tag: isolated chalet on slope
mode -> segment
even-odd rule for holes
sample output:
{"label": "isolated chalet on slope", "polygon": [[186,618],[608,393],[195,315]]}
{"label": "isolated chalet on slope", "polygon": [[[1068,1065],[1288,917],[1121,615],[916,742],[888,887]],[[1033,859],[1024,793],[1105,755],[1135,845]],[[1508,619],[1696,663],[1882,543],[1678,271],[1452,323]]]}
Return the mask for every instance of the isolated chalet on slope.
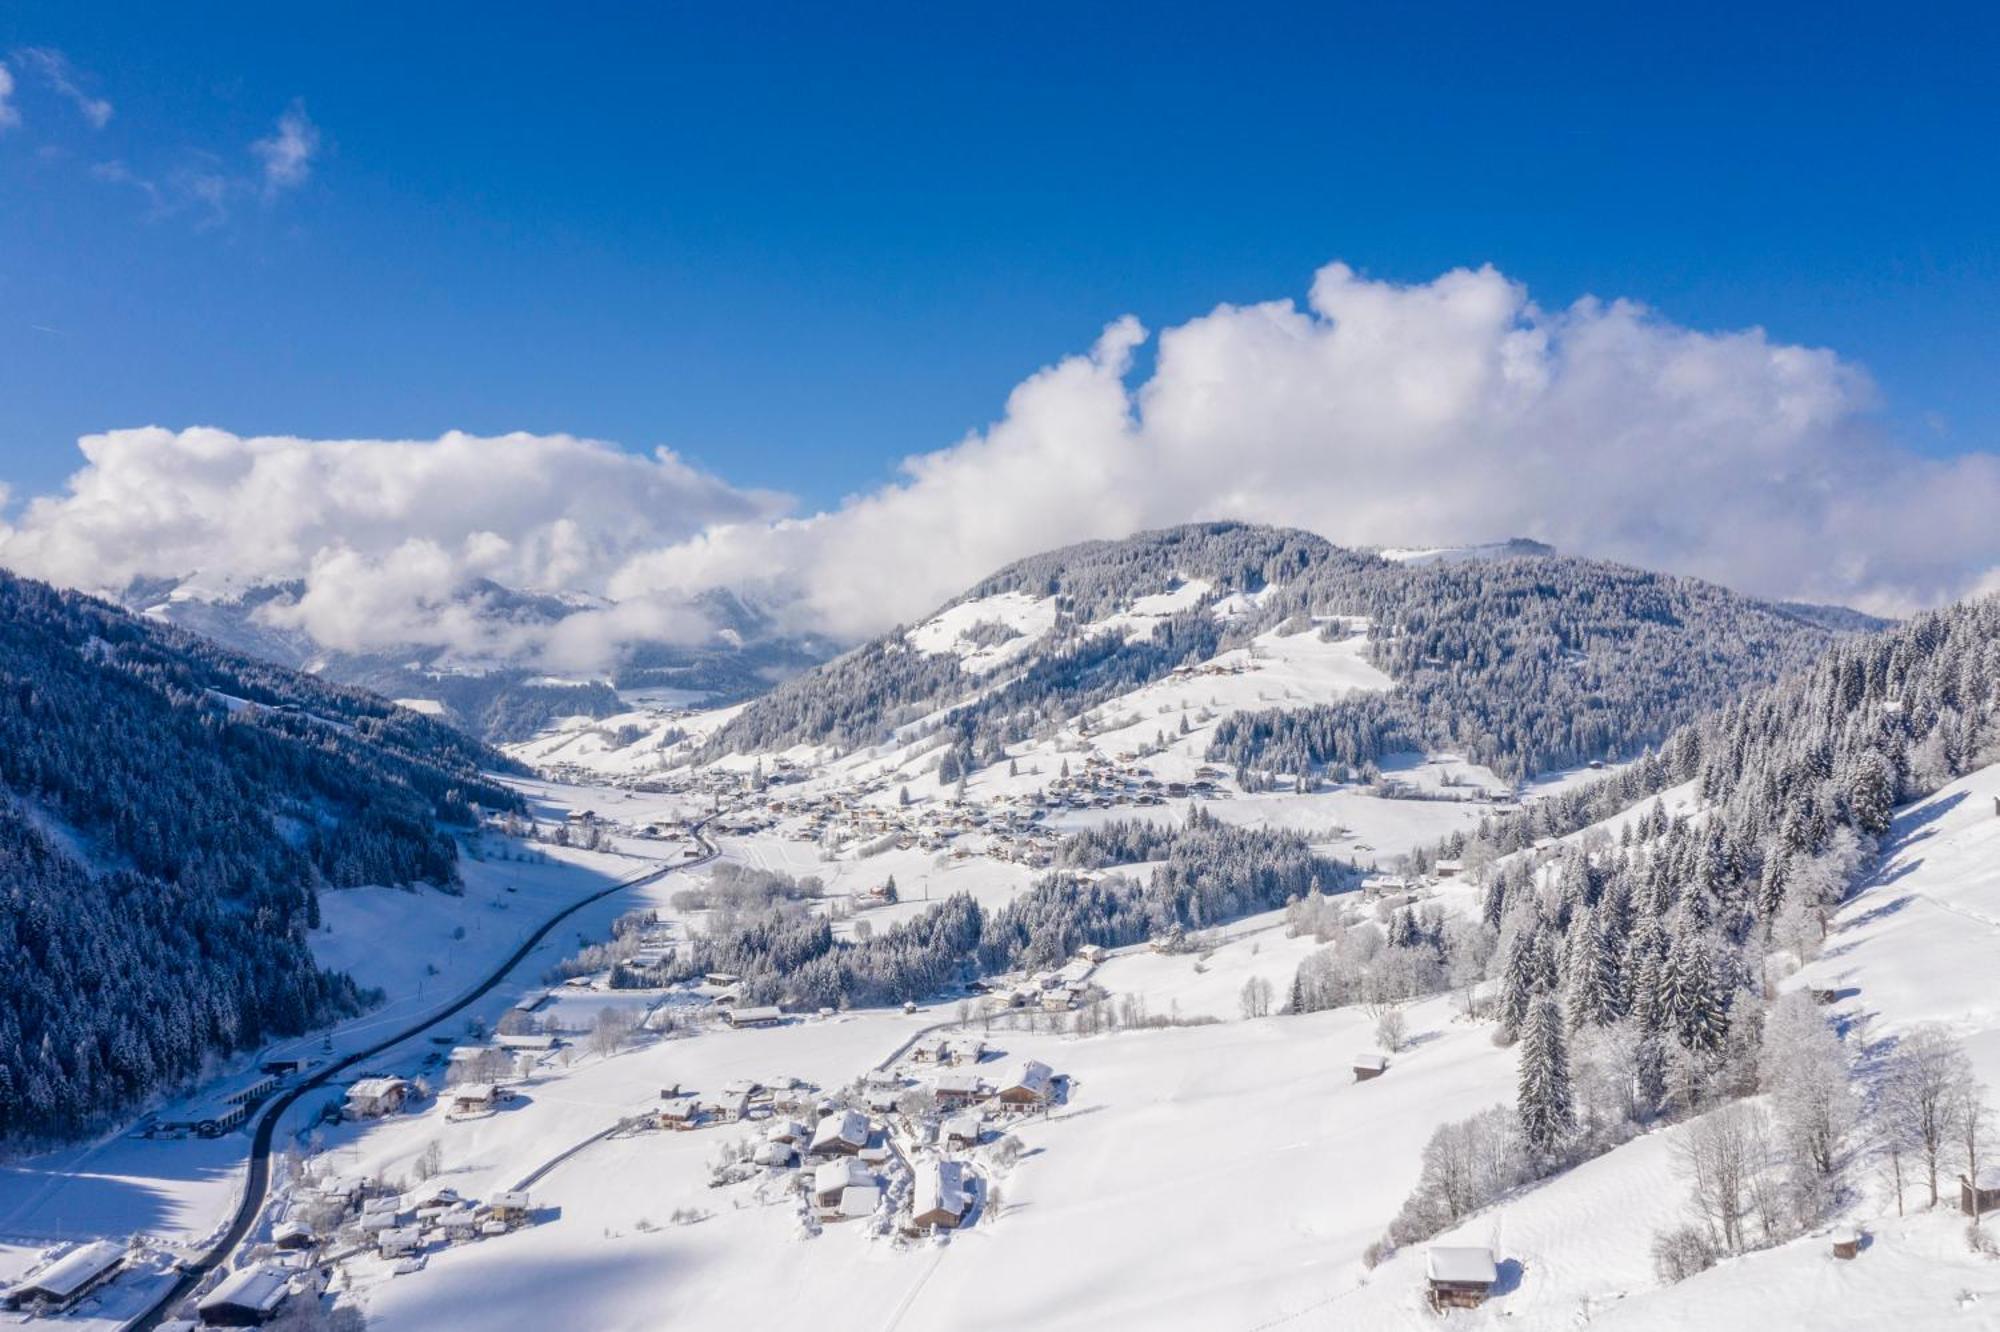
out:
{"label": "isolated chalet on slope", "polygon": [[1497,1279],[1497,1269],[1491,1250],[1483,1247],[1431,1246],[1426,1252],[1427,1297],[1433,1308],[1475,1308],[1483,1303]]}

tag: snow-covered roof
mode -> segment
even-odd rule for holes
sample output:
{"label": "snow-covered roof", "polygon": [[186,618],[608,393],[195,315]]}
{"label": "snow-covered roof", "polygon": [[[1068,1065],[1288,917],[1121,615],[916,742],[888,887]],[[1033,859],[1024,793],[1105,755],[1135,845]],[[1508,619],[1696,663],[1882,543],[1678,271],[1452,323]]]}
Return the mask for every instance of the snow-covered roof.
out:
{"label": "snow-covered roof", "polygon": [[942,1129],[947,1137],[956,1137],[976,1142],[983,1130],[983,1118],[974,1110],[947,1118],[943,1122]]}
{"label": "snow-covered roof", "polygon": [[858,1218],[872,1215],[879,1207],[882,1192],[879,1187],[871,1184],[848,1187],[842,1192],[839,1206],[841,1215],[850,1218]]}
{"label": "snow-covered roof", "polygon": [[198,1308],[206,1316],[211,1310],[226,1307],[246,1308],[268,1314],[282,1303],[289,1291],[289,1275],[280,1269],[263,1266],[253,1266],[238,1270],[226,1278],[199,1302]]}
{"label": "snow-covered roof", "polygon": [[855,1110],[846,1110],[831,1114],[822,1119],[815,1130],[811,1142],[814,1151],[839,1142],[854,1147],[866,1146],[869,1135],[869,1122],[866,1116]]}
{"label": "snow-covered roof", "polygon": [[1353,1062],[1353,1067],[1359,1069],[1385,1070],[1388,1065],[1388,1055],[1378,1052],[1366,1052],[1355,1055]]}
{"label": "snow-covered roof", "polygon": [[1053,1071],[1049,1066],[1037,1060],[1029,1059],[1022,1064],[1013,1078],[1005,1086],[1004,1090],[1025,1090],[1040,1098],[1046,1098],[1052,1091]]}
{"label": "snow-covered roof", "polygon": [[409,1083],[400,1077],[364,1077],[351,1085],[347,1093],[350,1098],[377,1099],[395,1092],[405,1090],[409,1087]]}
{"label": "snow-covered roof", "polygon": [[489,1201],[489,1207],[523,1210],[530,1208],[531,1200],[529,1192],[519,1190],[496,1193]]}
{"label": "snow-covered roof", "polygon": [[940,1074],[933,1081],[934,1092],[951,1095],[977,1095],[981,1088],[981,1080],[977,1074],[965,1073]]}
{"label": "snow-covered roof", "polygon": [[874,1177],[867,1165],[857,1159],[844,1157],[823,1163],[814,1170],[813,1187],[815,1194],[831,1194],[847,1188],[872,1184]]}
{"label": "snow-covered roof", "polygon": [[955,1217],[963,1214],[970,1202],[965,1190],[965,1170],[961,1162],[927,1160],[919,1164],[915,1170],[912,1198],[912,1216],[919,1217],[941,1210]]}
{"label": "snow-covered roof", "polygon": [[1426,1272],[1429,1279],[1435,1281],[1491,1284],[1497,1280],[1497,1269],[1491,1250],[1483,1247],[1432,1246],[1426,1250]]}
{"label": "snow-covered roof", "polygon": [[59,1300],[66,1300],[90,1285],[124,1258],[126,1247],[111,1241],[96,1241],[78,1247],[13,1288],[14,1293],[42,1292]]}
{"label": "snow-covered roof", "polygon": [[495,1088],[491,1083],[466,1083],[454,1087],[450,1094],[454,1101],[489,1101],[494,1098]]}

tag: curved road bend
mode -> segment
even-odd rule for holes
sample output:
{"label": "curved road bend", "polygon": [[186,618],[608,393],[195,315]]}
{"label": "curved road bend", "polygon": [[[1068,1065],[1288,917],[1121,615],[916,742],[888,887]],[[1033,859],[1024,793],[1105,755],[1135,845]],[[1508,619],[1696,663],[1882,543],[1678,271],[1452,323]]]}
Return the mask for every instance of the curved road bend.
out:
{"label": "curved road bend", "polygon": [[149,1332],[159,1326],[174,1305],[192,1293],[211,1272],[224,1265],[252,1228],[265,1203],[270,1180],[269,1159],[279,1123],[285,1112],[307,1094],[323,1087],[340,1074],[403,1043],[453,1017],[495,989],[562,922],[581,909],[620,892],[655,882],[674,872],[707,864],[720,854],[696,824],[690,832],[704,853],[696,858],[657,869],[578,899],[548,919],[487,977],[446,1006],[370,1046],[347,1055],[273,1097],[265,1105],[255,1126],[243,1197],[234,1218],[217,1244],[192,1264],[152,1306],[125,1325],[127,1332]]}

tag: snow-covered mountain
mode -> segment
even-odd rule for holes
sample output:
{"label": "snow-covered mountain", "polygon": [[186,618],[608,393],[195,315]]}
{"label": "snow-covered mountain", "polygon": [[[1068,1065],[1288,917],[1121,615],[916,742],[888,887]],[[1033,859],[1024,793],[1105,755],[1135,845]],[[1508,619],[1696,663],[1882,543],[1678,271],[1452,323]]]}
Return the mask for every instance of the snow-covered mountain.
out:
{"label": "snow-covered mountain", "polygon": [[712,737],[707,754],[777,751],[796,745],[867,746],[919,729],[951,731],[979,758],[1178,672],[1227,673],[1216,660],[1275,636],[1331,644],[1360,637],[1352,657],[1385,677],[1386,687],[1347,699],[1345,676],[1319,697],[1309,689],[1261,708],[1242,706],[1215,734],[1211,756],[1232,768],[1281,780],[1359,767],[1395,752],[1453,748],[1511,778],[1631,754],[1704,710],[1811,660],[1834,636],[1819,618],[1735,594],[1713,584],[1554,555],[1535,543],[1511,543],[1462,558],[1399,558],[1342,549],[1306,532],[1210,523],[1065,548],[1006,567],[917,625],[887,634],[758,698]]}

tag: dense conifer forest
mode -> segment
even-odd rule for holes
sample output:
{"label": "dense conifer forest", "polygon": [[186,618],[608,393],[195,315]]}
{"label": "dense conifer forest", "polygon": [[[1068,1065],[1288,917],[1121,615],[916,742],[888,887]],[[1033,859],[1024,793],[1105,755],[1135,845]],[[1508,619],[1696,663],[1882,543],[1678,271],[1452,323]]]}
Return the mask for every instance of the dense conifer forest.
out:
{"label": "dense conifer forest", "polygon": [[315,968],[304,935],[318,920],[318,890],[373,883],[456,883],[456,844],[442,825],[469,823],[477,807],[513,809],[519,798],[484,774],[512,767],[502,756],[448,728],[368,694],[249,660],[168,626],[153,624],[86,597],[0,574],[0,1138],[75,1135],[196,1072],[206,1057],[302,1030],[355,1009],[363,1000],[350,981]]}

